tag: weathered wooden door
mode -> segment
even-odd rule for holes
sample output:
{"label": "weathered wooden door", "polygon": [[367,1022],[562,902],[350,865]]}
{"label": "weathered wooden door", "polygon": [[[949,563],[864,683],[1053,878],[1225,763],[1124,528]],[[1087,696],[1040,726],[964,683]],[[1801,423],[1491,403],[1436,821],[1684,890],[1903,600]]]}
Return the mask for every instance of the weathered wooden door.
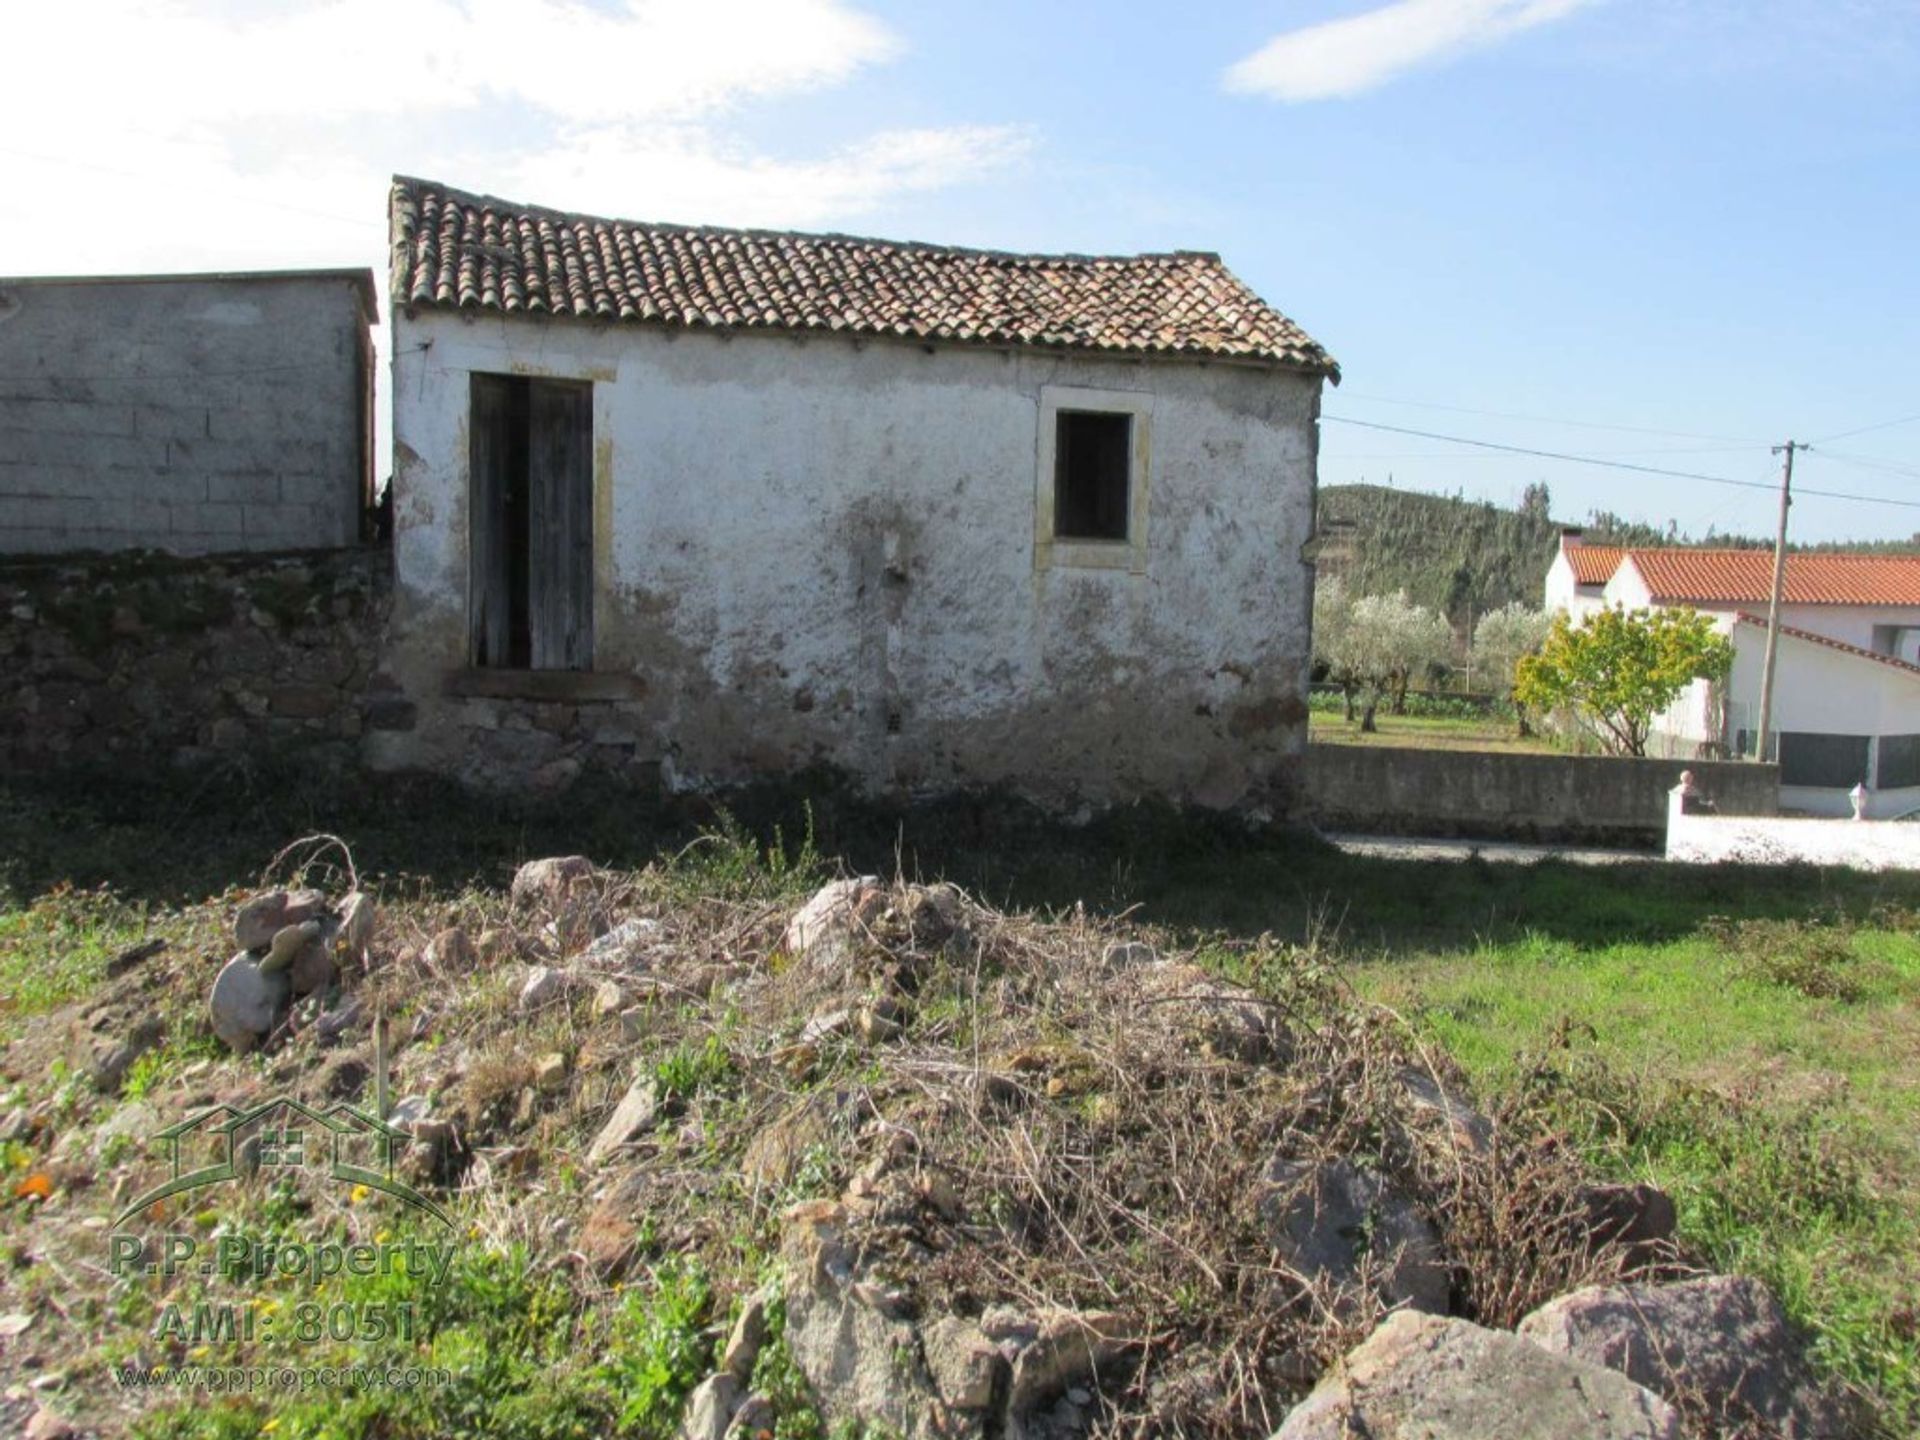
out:
{"label": "weathered wooden door", "polygon": [[529,420],[529,575],[530,665],[536,669],[590,669],[593,650],[592,576],[593,546],[591,385],[535,380],[531,385]]}

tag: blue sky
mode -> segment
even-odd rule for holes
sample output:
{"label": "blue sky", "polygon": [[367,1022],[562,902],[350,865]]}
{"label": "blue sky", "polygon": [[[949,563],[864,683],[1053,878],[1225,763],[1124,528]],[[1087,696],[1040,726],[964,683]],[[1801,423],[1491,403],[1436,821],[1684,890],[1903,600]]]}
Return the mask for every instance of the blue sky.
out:
{"label": "blue sky", "polygon": [[[1347,370],[1328,415],[1759,482],[1778,474],[1769,442],[1814,440],[1796,475],[1803,486],[1920,501],[1920,420],[1822,444],[1825,437],[1920,413],[1920,6],[1909,0],[1296,0],[1198,5],[924,0],[281,0],[96,0],[15,17],[9,85],[0,89],[9,182],[0,206],[0,270],[11,274],[382,262],[384,177],[402,170],[543,203],[647,218],[782,225],[1045,251],[1212,250],[1333,350]],[[1774,502],[1767,492],[1584,467],[1328,423],[1322,482],[1370,479],[1509,502],[1544,478],[1563,517],[1602,507],[1689,529],[1770,531]],[[1806,497],[1793,512],[1797,538],[1894,537],[1920,532],[1920,510]]]}

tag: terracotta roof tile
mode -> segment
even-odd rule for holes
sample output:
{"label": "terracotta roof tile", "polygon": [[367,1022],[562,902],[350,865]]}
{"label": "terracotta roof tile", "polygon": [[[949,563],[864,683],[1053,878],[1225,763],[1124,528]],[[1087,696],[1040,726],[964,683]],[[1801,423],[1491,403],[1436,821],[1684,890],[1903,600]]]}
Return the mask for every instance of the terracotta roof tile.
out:
{"label": "terracotta roof tile", "polygon": [[[1880,654],[1835,638],[1783,624],[1780,628],[1781,635],[1821,645],[1834,650],[1920,676],[1920,666],[1898,657]],[[1768,629],[1768,622],[1764,616],[1739,611],[1737,621],[1764,630]]]}
{"label": "terracotta roof tile", "polygon": [[[1630,549],[1630,556],[1655,601],[1732,604],[1765,602],[1770,596],[1773,558],[1770,550]],[[1782,598],[1789,604],[1881,605],[1920,606],[1920,555],[1804,553],[1787,556]]]}
{"label": "terracotta roof tile", "polygon": [[1605,586],[1627,552],[1623,547],[1598,546],[1570,543],[1564,548],[1578,585]]}
{"label": "terracotta roof tile", "polygon": [[1127,354],[1250,359],[1339,378],[1337,363],[1298,326],[1253,294],[1215,255],[1193,252],[1117,257],[1022,255],[842,236],[678,226],[568,214],[461,192],[433,182],[396,176],[391,193],[392,292],[395,304],[724,329],[817,330],[946,342],[1042,346]]}

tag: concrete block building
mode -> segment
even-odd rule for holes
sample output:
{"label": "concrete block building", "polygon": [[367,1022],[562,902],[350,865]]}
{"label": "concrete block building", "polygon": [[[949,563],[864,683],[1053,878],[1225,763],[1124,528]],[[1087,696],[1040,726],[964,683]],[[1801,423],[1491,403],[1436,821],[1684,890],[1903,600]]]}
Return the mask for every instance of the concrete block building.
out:
{"label": "concrete block building", "polygon": [[363,269],[162,276],[0,279],[0,554],[40,555],[148,549],[184,555],[335,548],[359,543],[373,496],[373,368],[370,330],[378,311],[371,272]]}

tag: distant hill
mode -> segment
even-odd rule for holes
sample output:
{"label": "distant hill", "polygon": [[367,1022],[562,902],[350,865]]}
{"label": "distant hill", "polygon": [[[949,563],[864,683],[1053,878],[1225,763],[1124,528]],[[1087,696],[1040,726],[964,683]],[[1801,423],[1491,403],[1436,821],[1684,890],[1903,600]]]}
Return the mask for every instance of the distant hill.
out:
{"label": "distant hill", "polygon": [[1323,488],[1319,500],[1319,575],[1344,579],[1351,593],[1387,593],[1404,588],[1415,603],[1443,610],[1457,627],[1464,626],[1469,609],[1475,616],[1518,599],[1537,606],[1541,599],[1546,572],[1557,547],[1561,526],[1540,509],[1529,513],[1505,509],[1483,502],[1364,484]]}
{"label": "distant hill", "polygon": [[[1561,529],[1580,523],[1589,544],[1711,546],[1726,548],[1771,548],[1772,538],[1709,533],[1702,540],[1605,512],[1592,512],[1584,523],[1551,519],[1546,487],[1530,487],[1520,510],[1505,509],[1487,502],[1366,484],[1322,488],[1319,498],[1319,575],[1344,579],[1352,593],[1387,593],[1404,588],[1415,603],[1442,610],[1463,636],[1469,618],[1518,600],[1535,607],[1541,603],[1546,572],[1557,550]],[[1907,541],[1842,542],[1791,548],[1836,551],[1920,551],[1920,534]]]}

